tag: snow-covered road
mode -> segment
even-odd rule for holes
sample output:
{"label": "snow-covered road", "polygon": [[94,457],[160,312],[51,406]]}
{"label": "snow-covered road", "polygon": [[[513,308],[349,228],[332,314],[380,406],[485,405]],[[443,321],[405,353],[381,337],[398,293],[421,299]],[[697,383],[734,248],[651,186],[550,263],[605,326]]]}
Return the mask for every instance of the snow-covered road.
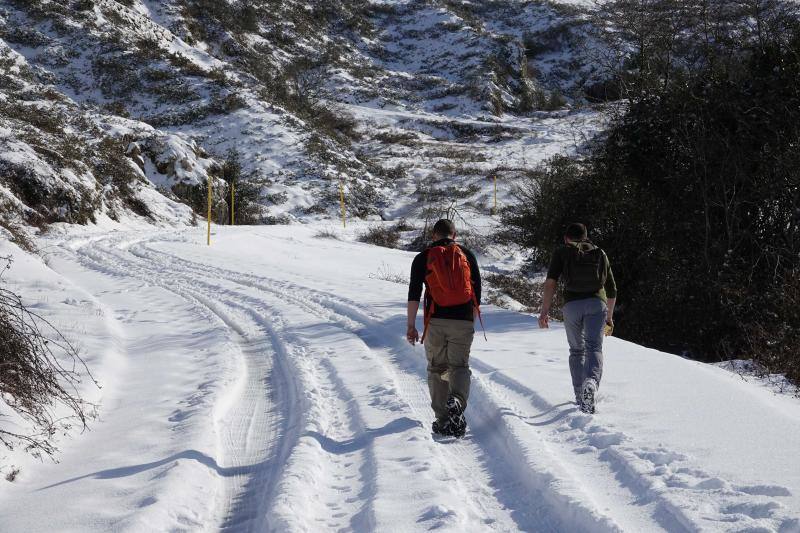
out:
{"label": "snow-covered road", "polygon": [[414,254],[315,236],[319,227],[217,228],[213,247],[205,247],[199,229],[54,235],[45,249],[49,269],[30,257],[16,263],[9,280],[80,343],[104,389],[97,394],[101,412],[91,431],[63,441],[60,464],[36,463],[14,455],[22,470],[17,481],[0,486],[0,531],[108,531],[223,530],[238,531],[416,531],[437,528],[464,531],[800,531],[800,402],[746,382],[724,370],[609,338],[598,415],[583,415],[569,402],[571,394],[563,329],[537,330],[533,317],[486,307],[487,341],[476,340],[472,357],[473,379],[466,439],[446,442],[431,439],[424,351],[403,341],[406,286],[379,278],[405,276]]}

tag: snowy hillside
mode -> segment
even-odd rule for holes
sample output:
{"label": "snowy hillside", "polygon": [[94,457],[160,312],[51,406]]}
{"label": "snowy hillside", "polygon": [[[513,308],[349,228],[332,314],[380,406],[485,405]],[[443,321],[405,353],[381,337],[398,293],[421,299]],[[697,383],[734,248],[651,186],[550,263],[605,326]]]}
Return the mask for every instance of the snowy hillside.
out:
{"label": "snowy hillside", "polygon": [[[39,463],[18,453],[11,458],[20,470],[16,482],[0,484],[2,531],[163,531],[167,530],[296,531],[417,531],[438,528],[455,531],[800,531],[800,473],[795,460],[800,441],[800,402],[753,384],[728,371],[610,338],[606,346],[606,370],[596,416],[580,414],[572,404],[564,330],[538,330],[533,316],[485,307],[488,342],[475,340],[468,435],[461,441],[433,441],[423,350],[403,341],[406,285],[384,279],[405,278],[414,254],[351,242],[353,234],[319,227],[216,228],[214,246],[206,247],[200,230],[93,232],[65,228],[44,240],[47,264],[26,255],[11,270],[10,284],[79,342],[104,389],[87,392],[100,404],[100,418],[88,433],[61,438],[60,464]],[[339,235],[340,240],[316,236],[321,229]],[[20,252],[4,241],[0,255]]]}
{"label": "snowy hillside", "polygon": [[228,220],[223,167],[227,158],[235,157],[244,179],[255,186],[261,207],[251,221],[281,222],[325,218],[337,213],[338,183],[343,181],[351,217],[416,215],[438,195],[457,192],[456,202],[466,214],[487,215],[490,176],[497,175],[507,192],[517,176],[552,154],[576,150],[601,127],[602,115],[584,106],[586,90],[602,79],[591,56],[600,46],[592,42],[586,17],[569,5],[505,1],[482,6],[459,2],[268,2],[252,3],[125,0],[11,1],[0,2],[0,58],[3,68],[0,96],[0,185],[8,224],[20,221],[37,227],[57,220],[84,224],[102,218],[134,217],[184,224],[195,221],[188,210],[174,202],[186,203],[203,216],[204,184],[214,177],[214,219]]}

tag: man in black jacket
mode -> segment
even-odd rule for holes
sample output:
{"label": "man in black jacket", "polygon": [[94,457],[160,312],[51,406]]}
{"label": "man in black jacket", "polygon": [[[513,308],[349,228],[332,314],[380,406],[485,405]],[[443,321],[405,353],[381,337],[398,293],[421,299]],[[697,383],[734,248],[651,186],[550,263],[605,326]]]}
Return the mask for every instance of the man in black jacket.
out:
{"label": "man in black jacket", "polygon": [[424,303],[427,326],[423,339],[428,363],[428,382],[432,405],[436,418],[432,425],[433,433],[462,437],[466,430],[466,422],[463,414],[468,400],[470,383],[469,355],[474,334],[474,323],[481,294],[480,271],[474,254],[465,247],[457,244],[469,264],[469,276],[474,298],[466,303],[449,306],[436,305],[433,300],[427,277],[430,273],[427,257],[432,247],[446,247],[455,243],[456,231],[452,221],[444,219],[435,224],[432,232],[434,241],[429,248],[417,255],[412,264],[408,297],[406,340],[413,345],[420,339],[415,323],[424,284],[426,288]]}

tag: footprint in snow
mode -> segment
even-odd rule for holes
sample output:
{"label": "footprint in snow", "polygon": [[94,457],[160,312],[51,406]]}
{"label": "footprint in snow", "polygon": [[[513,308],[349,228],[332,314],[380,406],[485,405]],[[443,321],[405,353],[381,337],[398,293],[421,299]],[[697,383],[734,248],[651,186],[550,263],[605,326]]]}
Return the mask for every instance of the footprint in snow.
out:
{"label": "footprint in snow", "polygon": [[666,466],[678,461],[683,461],[687,459],[684,455],[661,448],[654,450],[649,450],[645,449],[633,452],[641,459],[647,460],[656,466]]}
{"label": "footprint in snow", "polygon": [[596,449],[605,449],[613,445],[618,445],[622,443],[625,437],[622,433],[601,433],[597,432],[589,435],[588,443]]}
{"label": "footprint in snow", "polygon": [[454,510],[449,509],[442,505],[434,505],[427,508],[420,516],[417,521],[418,523],[429,522],[433,522],[430,527],[433,529],[444,526],[448,524],[452,524],[456,519],[456,514]]}
{"label": "footprint in snow", "polygon": [[755,503],[747,502],[730,505],[720,510],[725,514],[733,514],[744,515],[753,519],[770,518],[773,514],[774,510],[783,507],[777,502]]}
{"label": "footprint in snow", "polygon": [[[661,447],[654,449],[647,448],[637,449],[618,447],[605,457],[625,468],[629,476],[642,482],[641,486],[646,488],[642,496],[654,497],[662,501],[661,509],[665,509],[680,523],[705,524],[712,522],[737,525],[736,531],[767,531],[783,533],[800,533],[800,520],[787,516],[783,504],[767,498],[791,496],[791,492],[784,487],[773,485],[753,485],[735,486],[726,480],[679,463],[689,460],[686,456]],[[733,530],[728,526],[723,526],[723,530]]]}
{"label": "footprint in snow", "polygon": [[736,486],[735,489],[740,492],[752,495],[756,495],[776,497],[788,497],[793,494],[785,487],[774,485],[753,485],[751,486]]}

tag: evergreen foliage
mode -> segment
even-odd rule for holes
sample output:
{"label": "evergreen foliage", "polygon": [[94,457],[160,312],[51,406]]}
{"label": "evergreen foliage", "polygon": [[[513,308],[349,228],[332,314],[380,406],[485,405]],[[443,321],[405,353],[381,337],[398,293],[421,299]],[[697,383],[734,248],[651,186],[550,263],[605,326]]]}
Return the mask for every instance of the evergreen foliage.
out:
{"label": "evergreen foliage", "polygon": [[792,5],[776,1],[652,1],[644,11],[660,16],[638,16],[642,2],[611,2],[612,20],[627,32],[626,42],[633,44],[615,74],[626,90],[627,108],[585,161],[557,158],[531,176],[517,192],[519,203],[504,212],[506,230],[500,238],[533,248],[532,261],[543,264],[569,221],[586,221],[597,244],[608,250],[620,290],[619,322],[615,332],[630,340],[702,359],[753,358],[767,371],[785,372],[792,380],[800,381],[800,366],[796,352],[800,322],[800,123],[800,23]]}

